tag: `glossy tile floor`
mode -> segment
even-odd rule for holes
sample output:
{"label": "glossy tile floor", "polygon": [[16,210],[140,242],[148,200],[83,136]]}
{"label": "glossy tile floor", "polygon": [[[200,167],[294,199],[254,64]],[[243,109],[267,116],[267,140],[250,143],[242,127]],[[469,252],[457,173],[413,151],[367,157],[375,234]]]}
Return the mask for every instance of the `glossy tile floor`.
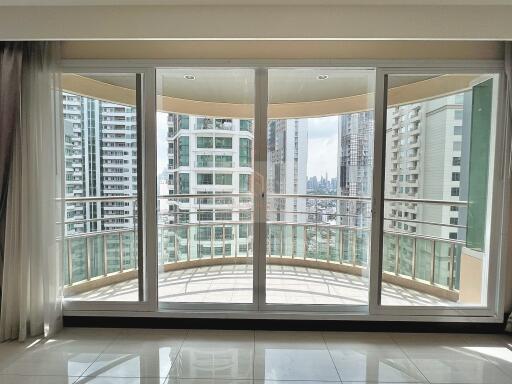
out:
{"label": "glossy tile floor", "polygon": [[433,383],[512,384],[512,337],[503,335],[373,333],[299,332],[184,330],[101,329],[67,328],[50,340],[31,340],[26,343],[13,342],[0,344],[0,384],[59,384],[83,383],[106,384],[238,383],[354,383]]}
{"label": "glossy tile floor", "polygon": [[[293,266],[269,265],[267,269],[267,302],[272,303],[364,305],[368,303],[368,283],[365,277],[331,271]],[[252,303],[253,270],[251,265],[219,265],[215,266],[193,268],[163,273],[159,274],[159,299],[164,302],[193,302]],[[428,294],[383,282],[382,301],[383,305],[454,305],[454,303]],[[129,280],[73,296],[67,299],[90,301],[94,300],[105,301],[136,301],[138,297],[138,287],[137,280]]]}

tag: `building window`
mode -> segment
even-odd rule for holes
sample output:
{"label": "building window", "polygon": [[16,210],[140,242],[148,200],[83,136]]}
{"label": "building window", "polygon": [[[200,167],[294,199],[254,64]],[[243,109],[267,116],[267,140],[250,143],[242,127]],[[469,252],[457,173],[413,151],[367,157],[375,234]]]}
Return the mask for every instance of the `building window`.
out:
{"label": "building window", "polygon": [[233,126],[233,124],[232,119],[215,119],[215,129],[220,130],[232,130]]}
{"label": "building window", "polygon": [[240,120],[240,131],[252,132],[252,121],[250,120]]}
{"label": "building window", "polygon": [[[205,211],[198,212],[197,217],[199,221],[213,221],[213,212],[209,210],[205,210]],[[208,228],[208,232],[210,232],[210,228]]]}
{"label": "building window", "polygon": [[196,166],[199,167],[213,167],[213,155],[197,155],[197,162]]}
{"label": "building window", "polygon": [[213,119],[209,118],[197,118],[196,127],[199,130],[212,130],[213,128]]}
{"label": "building window", "polygon": [[179,186],[178,186],[180,195],[181,194],[186,194],[190,193],[189,182],[189,174],[187,173],[180,173],[178,177],[179,182]]}
{"label": "building window", "polygon": [[454,187],[452,188],[451,189],[451,196],[459,196],[460,192],[460,189],[458,187]]}
{"label": "building window", "polygon": [[450,206],[450,211],[454,212],[458,212],[459,210],[460,209],[456,206]]}
{"label": "building window", "polygon": [[189,166],[189,137],[187,136],[180,136],[178,140],[179,165],[182,166]]}
{"label": "building window", "polygon": [[458,136],[462,135],[462,126],[454,126],[454,135]]}
{"label": "building window", "polygon": [[456,240],[457,238],[458,237],[456,232],[450,232],[449,235],[449,239]]}
{"label": "building window", "polygon": [[460,181],[460,172],[452,172],[452,181]]}
{"label": "building window", "polygon": [[213,175],[210,173],[198,173],[196,178],[198,186],[199,185],[213,185]]}
{"label": "building window", "polygon": [[189,116],[187,115],[179,115],[178,118],[178,130],[188,130],[189,128]]}
{"label": "building window", "polygon": [[216,137],[215,140],[215,148],[220,149],[231,149],[232,147],[232,138],[226,137]]}
{"label": "building window", "polygon": [[199,148],[213,148],[213,138],[211,137],[197,137],[196,140],[196,147]]}
{"label": "building window", "polygon": [[215,220],[220,221],[227,221],[232,220],[232,212],[216,212],[215,215]]}
{"label": "building window", "polygon": [[453,217],[451,218],[450,219],[450,224],[453,225],[458,225],[458,218],[454,217]]}
{"label": "building window", "polygon": [[218,185],[232,185],[232,174],[221,174],[217,173],[215,176],[215,184]]}
{"label": "building window", "polygon": [[230,155],[216,155],[215,158],[215,166],[219,168],[230,168],[233,166],[232,161],[232,156]]}
{"label": "building window", "polygon": [[462,143],[459,141],[455,141],[457,142],[453,142],[453,151],[461,151],[462,147]]}
{"label": "building window", "polygon": [[240,193],[245,193],[250,192],[250,175],[248,174],[240,174],[239,177],[239,189]]}
{"label": "building window", "polygon": [[461,157],[453,157],[452,161],[452,165],[455,166],[460,166],[461,162]]}
{"label": "building window", "polygon": [[239,165],[242,167],[250,167],[252,162],[251,154],[252,154],[251,142],[249,139],[245,138],[240,138],[240,143],[239,141],[240,146],[239,151]]}
{"label": "building window", "polygon": [[463,111],[461,110],[455,110],[454,113],[454,119],[457,120],[462,120],[463,118]]}

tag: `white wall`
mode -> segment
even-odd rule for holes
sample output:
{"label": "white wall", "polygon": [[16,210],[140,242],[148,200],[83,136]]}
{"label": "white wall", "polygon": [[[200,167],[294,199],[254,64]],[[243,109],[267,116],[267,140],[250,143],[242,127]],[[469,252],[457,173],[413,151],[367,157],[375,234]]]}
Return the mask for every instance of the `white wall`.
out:
{"label": "white wall", "polygon": [[504,40],[512,39],[510,24],[512,17],[512,6],[343,6],[227,6],[220,6],[70,6],[21,7],[15,6],[0,6],[0,40],[15,39],[37,40],[44,39],[221,39],[246,38],[289,39],[470,39]]}

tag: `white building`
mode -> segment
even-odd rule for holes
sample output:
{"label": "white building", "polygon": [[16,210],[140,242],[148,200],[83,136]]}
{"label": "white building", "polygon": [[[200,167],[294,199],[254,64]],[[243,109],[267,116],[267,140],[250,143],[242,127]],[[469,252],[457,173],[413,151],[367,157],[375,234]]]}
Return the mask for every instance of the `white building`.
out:
{"label": "white building", "polygon": [[[406,199],[467,200],[466,182],[467,178],[470,126],[468,119],[463,116],[464,103],[471,103],[471,93],[467,92],[422,102],[389,108],[387,116],[386,149],[386,175],[385,192],[386,196]],[[395,220],[385,221],[385,229],[402,232],[454,239],[465,239],[464,231],[455,227],[424,224],[429,222],[459,225],[465,220],[465,207],[407,202],[393,202],[386,205],[385,215]],[[416,220],[420,223],[411,223],[410,220]]]}
{"label": "white building", "polygon": [[[68,93],[63,93],[63,109],[65,136],[66,197],[133,196],[137,195],[136,111],[134,107],[121,105]],[[112,230],[133,226],[135,210],[133,201],[94,202],[67,204],[66,213],[66,221],[78,221],[66,226],[67,234],[100,230]],[[93,221],[100,218],[109,219]]]}
{"label": "white building", "polygon": [[[337,195],[351,197],[371,197],[372,191],[373,159],[373,147],[374,125],[373,112],[367,111],[340,115],[338,121],[338,138]],[[368,227],[370,223],[370,203],[353,200],[341,200],[338,204],[339,213],[338,224],[362,227]]]}
{"label": "white building", "polygon": [[267,151],[267,191],[269,195],[267,211],[267,218],[271,221],[281,221],[297,223],[307,222],[307,214],[295,212],[306,212],[306,198],[271,198],[272,194],[306,195],[307,189],[308,130],[308,119],[287,119],[285,120],[270,120],[268,124]]}
{"label": "white building", "polygon": [[[168,131],[168,173],[169,195],[197,195],[197,198],[183,198],[169,199],[169,207],[168,224],[181,223],[190,227],[187,237],[192,236],[196,241],[188,245],[191,257],[214,254],[234,255],[248,252],[248,244],[252,235],[244,222],[252,222],[252,212],[253,140],[253,121],[248,119],[217,118],[203,116],[181,115],[169,113],[167,117]],[[216,194],[215,198],[206,196]]]}

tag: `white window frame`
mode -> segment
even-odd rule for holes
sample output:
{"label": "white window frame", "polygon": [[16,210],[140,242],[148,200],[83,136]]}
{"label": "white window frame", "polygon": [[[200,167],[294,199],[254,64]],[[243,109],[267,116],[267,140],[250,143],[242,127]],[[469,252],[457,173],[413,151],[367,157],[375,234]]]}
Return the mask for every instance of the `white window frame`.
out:
{"label": "white window frame", "polygon": [[[88,302],[64,301],[64,315],[85,316],[191,317],[204,318],[302,319],[396,321],[471,322],[502,322],[504,314],[506,235],[508,219],[504,213],[508,203],[505,197],[510,189],[509,160],[505,150],[510,147],[510,136],[504,124],[504,64],[502,60],[471,60],[467,61],[445,60],[240,60],[62,60],[63,72],[76,73],[142,73],[144,77],[143,106],[144,132],[142,162],[143,166],[144,248],[145,273],[144,278],[144,301],[136,303],[112,302]],[[388,74],[411,74],[488,73],[499,73],[499,84],[496,129],[494,141],[492,204],[492,220],[487,235],[493,252],[497,252],[497,260],[489,266],[489,282],[495,281],[495,285],[489,284],[487,307],[430,307],[380,306],[380,296],[382,256],[381,251],[382,231],[386,101],[385,80]],[[369,306],[306,305],[265,304],[266,278],[265,274],[266,166],[266,146],[268,91],[268,68],[306,68],[341,68],[376,69],[374,110],[375,122],[374,155],[376,165],[381,158],[379,170],[374,165],[373,184],[371,249],[369,265]],[[196,303],[158,303],[158,286],[156,198],[156,70],[168,68],[252,68],[255,72],[254,176],[253,180],[254,202],[253,292],[255,301],[250,304]]]}

